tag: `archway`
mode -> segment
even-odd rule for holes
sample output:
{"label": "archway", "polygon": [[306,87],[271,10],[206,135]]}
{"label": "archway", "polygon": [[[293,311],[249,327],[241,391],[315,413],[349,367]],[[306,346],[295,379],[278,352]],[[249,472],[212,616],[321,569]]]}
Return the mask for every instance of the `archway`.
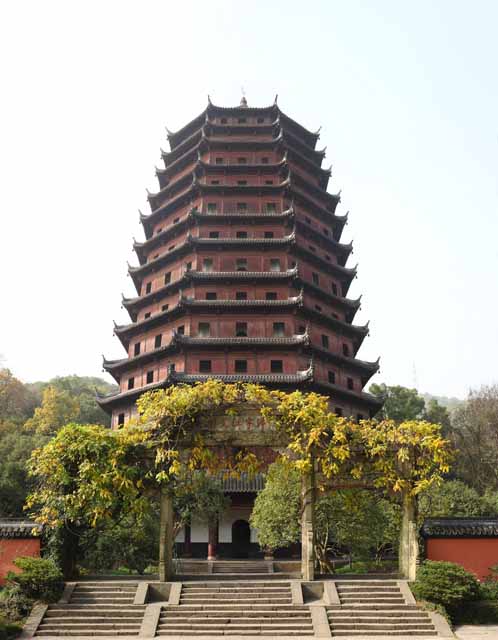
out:
{"label": "archway", "polygon": [[232,556],[235,558],[248,558],[250,549],[250,525],[246,520],[238,519],[232,525]]}

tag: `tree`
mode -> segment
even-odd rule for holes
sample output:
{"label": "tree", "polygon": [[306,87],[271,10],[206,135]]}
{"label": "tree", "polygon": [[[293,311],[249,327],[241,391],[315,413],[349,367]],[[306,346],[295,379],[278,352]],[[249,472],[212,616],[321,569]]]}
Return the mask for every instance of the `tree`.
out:
{"label": "tree", "polygon": [[466,404],[456,409],[453,414],[452,419],[451,438],[459,454],[456,461],[455,470],[457,476],[473,487],[482,495],[486,490],[494,491],[498,490],[498,385],[483,387],[477,391],[470,391]]}
{"label": "tree", "polygon": [[206,523],[210,525],[218,521],[230,506],[230,498],[224,495],[222,483],[220,479],[204,471],[200,470],[193,472],[185,471],[175,479],[173,490],[173,505],[175,517],[175,536],[186,525],[191,525],[193,521]]}
{"label": "tree", "polygon": [[52,435],[56,433],[61,427],[78,419],[80,413],[79,402],[66,391],[61,391],[51,386],[44,389],[42,402],[41,406],[35,409],[33,417],[26,421],[25,428],[39,434]]}
{"label": "tree", "polygon": [[442,425],[444,435],[449,434],[451,427],[451,422],[450,415],[446,407],[440,404],[436,398],[430,398],[426,403],[425,409],[423,413],[423,419],[428,422]]}
{"label": "tree", "polygon": [[33,409],[36,404],[36,396],[19,380],[7,369],[0,369],[0,425],[6,422],[21,425],[32,413]]}
{"label": "tree", "polygon": [[425,408],[425,401],[418,393],[416,389],[411,389],[401,386],[388,386],[384,383],[380,384],[372,384],[369,389],[370,393],[382,399],[384,404],[377,417],[381,419],[393,420],[397,422],[420,419],[423,415]]}
{"label": "tree", "polygon": [[417,496],[442,480],[444,475],[448,473],[453,457],[452,449],[449,441],[442,437],[442,426],[422,421],[412,420],[398,423],[393,420],[385,420],[378,423],[371,421],[362,421],[359,435],[368,464],[373,476],[373,484],[390,494],[400,494],[402,506],[402,521],[400,539],[400,572],[410,579],[415,579],[416,563],[418,553],[417,530]]}
{"label": "tree", "polygon": [[259,543],[262,548],[271,552],[279,548],[284,548],[299,541],[301,533],[301,477],[296,468],[283,459],[269,466],[265,487],[256,497],[250,519],[251,526],[257,530]]}
{"label": "tree", "polygon": [[490,515],[490,505],[484,501],[475,489],[458,480],[451,480],[432,485],[427,491],[420,495],[418,507],[419,521],[421,525],[424,519],[434,517],[474,517],[486,515]]}

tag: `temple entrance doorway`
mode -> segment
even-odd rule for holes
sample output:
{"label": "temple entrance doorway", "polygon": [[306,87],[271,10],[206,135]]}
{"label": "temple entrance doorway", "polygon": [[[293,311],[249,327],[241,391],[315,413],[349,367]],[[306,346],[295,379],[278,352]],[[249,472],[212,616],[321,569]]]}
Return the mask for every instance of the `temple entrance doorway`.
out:
{"label": "temple entrance doorway", "polygon": [[232,558],[248,558],[250,549],[250,525],[246,520],[238,519],[232,525]]}

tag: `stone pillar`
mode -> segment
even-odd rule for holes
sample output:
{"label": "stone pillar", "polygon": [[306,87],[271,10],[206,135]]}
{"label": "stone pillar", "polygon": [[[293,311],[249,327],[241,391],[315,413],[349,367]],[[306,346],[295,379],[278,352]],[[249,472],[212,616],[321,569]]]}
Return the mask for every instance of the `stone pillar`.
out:
{"label": "stone pillar", "polygon": [[301,563],[302,579],[306,581],[310,581],[314,580],[314,562],[315,558],[314,549],[314,513],[315,491],[314,471],[302,477],[302,488],[301,492],[302,504],[301,533]]}
{"label": "stone pillar", "polygon": [[218,523],[217,521],[214,523],[210,523],[208,530],[208,554],[207,558],[209,562],[217,559],[217,553],[218,531]]}
{"label": "stone pillar", "polygon": [[192,556],[191,543],[191,526],[190,524],[186,524],[184,530],[185,537],[184,546],[184,557],[189,558]]}
{"label": "stone pillar", "polygon": [[161,490],[160,503],[160,521],[159,544],[159,578],[160,582],[165,582],[171,579],[173,574],[173,564],[172,559],[173,555],[174,533],[174,520],[172,496],[164,488]]}
{"label": "stone pillar", "polygon": [[415,496],[412,496],[405,492],[402,497],[402,518],[400,535],[399,554],[399,569],[401,574],[408,580],[415,580],[417,569],[419,550],[417,530],[417,500]]}

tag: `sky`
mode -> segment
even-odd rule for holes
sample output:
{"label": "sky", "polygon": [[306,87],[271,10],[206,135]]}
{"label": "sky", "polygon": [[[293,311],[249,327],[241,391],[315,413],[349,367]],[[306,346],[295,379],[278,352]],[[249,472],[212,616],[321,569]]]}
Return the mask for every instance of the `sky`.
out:
{"label": "sky", "polygon": [[134,295],[126,261],[136,265],[131,238],[143,239],[138,209],[148,212],[146,188],[156,192],[155,166],[160,166],[160,148],[167,148],[166,129],[177,130],[206,108],[208,93],[215,105],[238,105],[243,90],[251,106],[271,105],[277,93],[280,109],[313,131],[322,126],[318,147],[328,147],[324,166],[334,165],[329,191],[343,193],[338,213],[351,212],[342,240],[355,242],[349,265],[360,264],[350,296],[363,295],[358,325],[370,320],[370,332],[358,356],[369,360],[381,355],[381,371],[372,381],[400,384],[438,395],[464,397],[470,388],[498,382],[498,42],[498,4],[490,0],[389,1],[283,0],[241,2],[203,1],[9,1],[0,4],[0,349],[5,365],[24,381],[45,380],[57,375],[102,375],[101,356],[124,357],[122,346],[112,334],[113,322],[127,323],[120,294]]}

